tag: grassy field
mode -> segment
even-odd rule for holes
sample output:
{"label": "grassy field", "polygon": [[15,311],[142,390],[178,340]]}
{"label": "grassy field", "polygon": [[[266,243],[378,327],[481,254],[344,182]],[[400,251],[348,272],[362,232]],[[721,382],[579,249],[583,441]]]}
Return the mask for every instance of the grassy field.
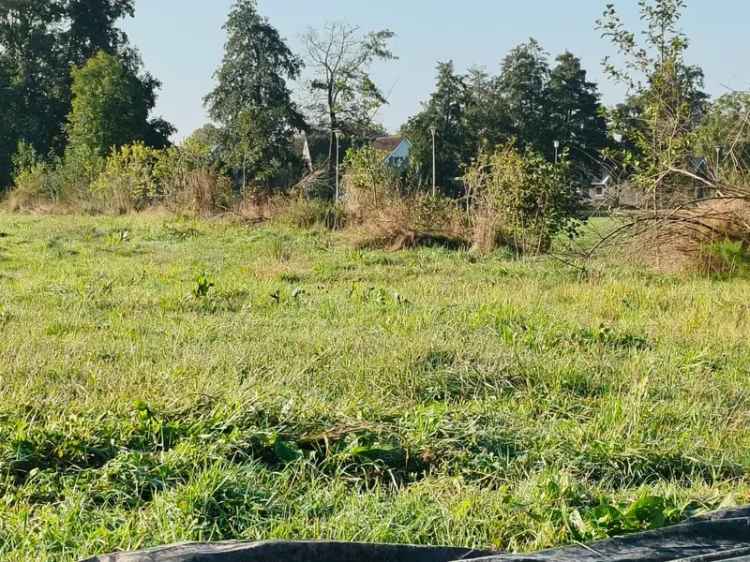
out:
{"label": "grassy field", "polygon": [[255,539],[321,539],[461,545],[525,551],[664,525],[703,510],[750,501],[750,281],[659,276],[600,262],[585,276],[549,258],[521,261],[499,254],[483,258],[440,248],[395,253],[350,250],[339,234],[149,216],[115,218],[0,216],[0,560],[71,560],[92,554],[188,540]]}

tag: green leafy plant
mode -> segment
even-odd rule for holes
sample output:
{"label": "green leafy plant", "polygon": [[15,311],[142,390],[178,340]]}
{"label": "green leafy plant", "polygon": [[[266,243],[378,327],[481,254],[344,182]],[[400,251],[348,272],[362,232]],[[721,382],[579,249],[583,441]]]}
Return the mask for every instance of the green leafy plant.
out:
{"label": "green leafy plant", "polygon": [[710,244],[707,250],[709,256],[716,263],[711,264],[711,271],[728,275],[746,276],[750,275],[750,249],[746,243],[742,241],[732,241],[727,240]]}
{"label": "green leafy plant", "polygon": [[569,176],[569,169],[566,159],[557,164],[548,162],[542,155],[528,149],[524,152],[519,151],[512,142],[490,152],[482,152],[466,170],[464,178],[472,203],[472,219],[474,226],[474,249],[486,251],[494,249],[498,244],[507,244],[522,253],[541,253],[549,250],[554,236],[561,232],[574,237],[580,224],[578,199]]}
{"label": "green leafy plant", "polygon": [[193,294],[195,298],[202,299],[208,297],[211,290],[215,287],[215,283],[208,277],[205,272],[197,277],[195,281],[195,285],[193,289]]}
{"label": "green leafy plant", "polygon": [[135,143],[113,150],[107,159],[103,171],[92,185],[92,192],[104,201],[106,205],[116,211],[123,212],[131,210],[140,210],[159,199],[163,195],[154,175],[154,167],[158,159],[159,151],[150,148],[141,143]]}
{"label": "green leafy plant", "polygon": [[584,540],[594,539],[658,529],[675,522],[681,518],[684,511],[672,501],[660,496],[646,494],[631,503],[620,502],[616,503],[602,497],[598,505],[581,513],[574,512],[571,521]]}

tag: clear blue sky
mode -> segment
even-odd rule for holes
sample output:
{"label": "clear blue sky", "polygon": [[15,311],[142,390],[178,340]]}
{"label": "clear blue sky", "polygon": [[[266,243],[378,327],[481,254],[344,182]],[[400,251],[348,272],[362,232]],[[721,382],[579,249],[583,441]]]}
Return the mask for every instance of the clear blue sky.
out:
{"label": "clear blue sky", "polygon": [[[376,68],[375,75],[383,90],[390,93],[391,104],[382,110],[379,118],[389,130],[395,130],[416,111],[433,89],[436,62],[453,59],[459,72],[477,64],[495,73],[501,59],[515,45],[533,36],[554,56],[567,49],[581,57],[592,78],[599,83],[606,103],[616,103],[623,94],[621,89],[605,80],[600,72],[603,55],[612,54],[611,48],[593,28],[607,0],[465,0],[461,2],[439,0],[259,0],[260,10],[280,31],[294,49],[299,50],[301,34],[310,27],[319,27],[327,21],[347,21],[367,31],[388,28],[397,33],[393,47],[400,60]],[[132,41],[141,51],[147,68],[164,83],[157,111],[176,125],[182,138],[207,121],[201,98],[213,87],[212,75],[221,60],[225,35],[221,29],[232,0],[136,0],[136,17],[123,24]],[[733,89],[750,89],[750,44],[747,33],[750,16],[750,0],[690,0],[683,26],[691,37],[690,62],[700,64],[706,72],[708,91],[714,96]],[[633,28],[638,24],[636,0],[610,0],[615,2]]]}

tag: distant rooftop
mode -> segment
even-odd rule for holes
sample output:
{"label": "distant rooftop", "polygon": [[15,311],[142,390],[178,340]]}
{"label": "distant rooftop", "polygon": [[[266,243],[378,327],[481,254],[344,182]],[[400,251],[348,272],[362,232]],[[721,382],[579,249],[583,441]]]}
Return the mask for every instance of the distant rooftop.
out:
{"label": "distant rooftop", "polygon": [[373,142],[373,147],[378,150],[387,152],[392,153],[400,145],[403,140],[402,136],[388,136],[384,137],[376,138]]}

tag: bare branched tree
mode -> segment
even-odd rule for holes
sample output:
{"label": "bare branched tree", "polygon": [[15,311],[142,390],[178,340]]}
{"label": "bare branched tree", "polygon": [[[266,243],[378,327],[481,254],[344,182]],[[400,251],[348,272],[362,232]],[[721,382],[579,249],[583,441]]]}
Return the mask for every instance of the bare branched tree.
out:
{"label": "bare branched tree", "polygon": [[374,62],[393,60],[397,57],[389,49],[388,43],[396,35],[389,30],[385,30],[363,34],[358,27],[341,22],[328,24],[321,30],[310,29],[303,38],[306,54],[307,66],[314,74],[308,85],[313,99],[309,109],[313,121],[330,132],[329,153],[329,170],[333,168],[334,131],[338,129],[350,135],[359,135],[372,128],[372,120],[378,109],[387,103],[385,96],[370,77],[370,70]]}

